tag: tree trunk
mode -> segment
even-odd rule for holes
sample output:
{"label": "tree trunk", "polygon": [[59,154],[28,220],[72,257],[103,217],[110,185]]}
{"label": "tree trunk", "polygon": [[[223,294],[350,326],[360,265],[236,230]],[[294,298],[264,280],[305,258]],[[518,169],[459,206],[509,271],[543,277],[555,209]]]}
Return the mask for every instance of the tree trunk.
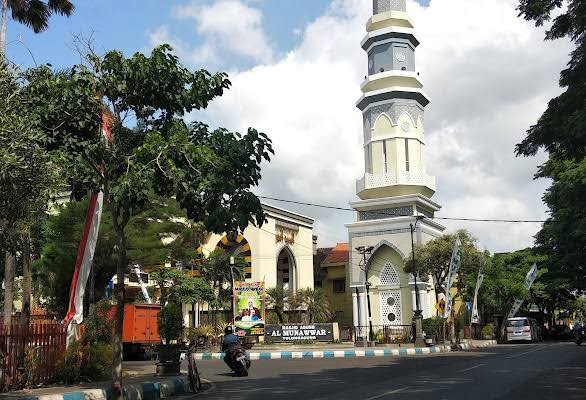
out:
{"label": "tree trunk", "polygon": [[14,279],[16,263],[15,256],[7,251],[5,255],[4,288],[4,304],[3,313],[4,311],[3,323],[6,327],[11,324],[13,307],[13,295]]}
{"label": "tree trunk", "polygon": [[6,51],[6,38],[7,18],[8,0],[2,0],[1,18],[0,37],[0,58],[4,58],[4,55]]}
{"label": "tree trunk", "polygon": [[124,282],[124,277],[127,265],[126,256],[126,241],[124,228],[119,227],[116,230],[118,245],[118,256],[116,277],[117,275],[117,283],[114,289],[116,302],[115,332],[113,340],[112,386],[114,394],[114,399],[119,400],[123,400],[122,389],[122,373],[123,345],[122,336],[123,332],[124,310],[125,293]]}
{"label": "tree trunk", "polygon": [[31,310],[32,280],[32,270],[31,249],[30,234],[27,233],[22,236],[22,252],[23,274],[22,293],[23,291],[22,304],[22,309],[20,323],[23,326],[28,326],[30,322]]}

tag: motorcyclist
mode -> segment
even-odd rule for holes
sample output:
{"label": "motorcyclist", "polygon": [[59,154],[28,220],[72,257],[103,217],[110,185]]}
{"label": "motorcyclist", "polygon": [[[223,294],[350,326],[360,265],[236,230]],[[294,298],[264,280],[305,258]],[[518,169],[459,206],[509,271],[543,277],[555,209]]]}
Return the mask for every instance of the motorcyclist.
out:
{"label": "motorcyclist", "polygon": [[572,329],[572,331],[575,337],[579,336],[577,335],[582,335],[584,331],[584,327],[583,326],[580,322],[576,321],[573,326]]}
{"label": "motorcyclist", "polygon": [[232,357],[233,353],[232,353],[231,349],[240,344],[238,336],[234,334],[232,325],[227,325],[224,331],[225,335],[222,342],[222,352],[224,352],[224,360],[227,365],[232,369],[233,362]]}

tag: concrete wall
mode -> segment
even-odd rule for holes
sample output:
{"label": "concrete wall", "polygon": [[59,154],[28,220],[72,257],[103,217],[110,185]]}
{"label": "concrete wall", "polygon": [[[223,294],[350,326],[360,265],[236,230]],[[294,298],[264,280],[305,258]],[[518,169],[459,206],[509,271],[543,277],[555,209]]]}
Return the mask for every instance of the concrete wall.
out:
{"label": "concrete wall", "polygon": [[[295,240],[293,244],[287,244],[281,241],[277,241],[277,229],[276,216],[268,213],[268,221],[261,227],[250,226],[242,233],[250,245],[252,261],[252,278],[246,281],[265,282],[267,288],[276,286],[277,280],[277,271],[276,264],[278,255],[284,247],[288,247],[293,255],[295,264],[295,279],[297,288],[313,288],[313,228],[300,224],[295,235]],[[205,256],[210,254],[224,235],[211,234],[203,247]],[[296,223],[293,218],[289,218],[285,216],[279,216],[279,219],[292,224]]]}
{"label": "concrete wall", "polygon": [[[327,295],[331,300],[334,312],[339,311],[343,311],[343,317],[341,321],[339,321],[341,326],[352,326],[352,301],[351,292],[348,283],[348,264],[326,264],[322,266],[327,268],[327,275],[323,282],[323,288]],[[333,289],[333,281],[336,279],[346,279],[345,292],[341,293],[335,293]]]}

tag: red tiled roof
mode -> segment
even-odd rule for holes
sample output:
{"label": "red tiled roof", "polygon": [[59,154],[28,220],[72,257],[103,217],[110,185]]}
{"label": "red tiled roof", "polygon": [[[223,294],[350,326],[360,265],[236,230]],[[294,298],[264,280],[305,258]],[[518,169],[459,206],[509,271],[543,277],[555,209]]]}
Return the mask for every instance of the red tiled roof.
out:
{"label": "red tiled roof", "polygon": [[334,264],[347,263],[349,260],[349,247],[348,243],[338,243],[335,247],[330,250],[329,253],[323,262],[323,264]]}

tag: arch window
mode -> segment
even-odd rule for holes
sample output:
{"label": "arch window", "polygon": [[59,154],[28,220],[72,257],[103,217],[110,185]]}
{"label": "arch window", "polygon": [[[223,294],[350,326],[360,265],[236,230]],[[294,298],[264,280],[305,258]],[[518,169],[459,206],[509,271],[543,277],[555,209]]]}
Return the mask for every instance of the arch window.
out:
{"label": "arch window", "polygon": [[236,256],[242,256],[247,264],[244,270],[245,275],[245,279],[252,279],[252,258],[250,245],[244,237],[245,236],[235,233],[229,233],[223,237],[216,245],[216,249],[224,251],[230,254]]}
{"label": "arch window", "polygon": [[384,266],[380,278],[380,284],[387,286],[396,285],[400,285],[399,274],[389,261]]}

